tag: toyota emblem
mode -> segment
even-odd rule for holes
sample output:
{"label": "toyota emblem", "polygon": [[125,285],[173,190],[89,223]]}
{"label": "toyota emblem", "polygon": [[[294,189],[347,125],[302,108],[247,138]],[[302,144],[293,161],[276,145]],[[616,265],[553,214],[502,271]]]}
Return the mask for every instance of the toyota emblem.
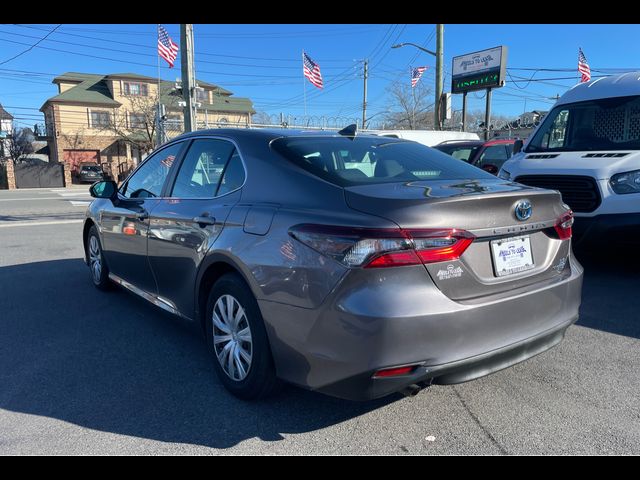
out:
{"label": "toyota emblem", "polygon": [[516,218],[520,221],[524,221],[530,218],[532,214],[532,207],[531,203],[527,200],[521,200],[516,203],[515,208],[515,214]]}

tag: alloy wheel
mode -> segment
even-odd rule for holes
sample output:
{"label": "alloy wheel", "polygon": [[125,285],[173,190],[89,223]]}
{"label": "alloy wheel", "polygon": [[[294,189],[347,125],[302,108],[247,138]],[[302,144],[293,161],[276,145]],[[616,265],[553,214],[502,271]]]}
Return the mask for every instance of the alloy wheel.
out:
{"label": "alloy wheel", "polygon": [[94,282],[99,283],[101,279],[102,269],[102,265],[100,248],[98,240],[95,236],[91,236],[89,242],[89,257],[90,267],[94,281]]}

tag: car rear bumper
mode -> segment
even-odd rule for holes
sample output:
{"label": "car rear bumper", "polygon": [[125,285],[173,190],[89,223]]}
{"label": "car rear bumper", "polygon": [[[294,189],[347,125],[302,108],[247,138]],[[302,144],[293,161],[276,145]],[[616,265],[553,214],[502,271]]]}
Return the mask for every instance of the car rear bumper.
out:
{"label": "car rear bumper", "polygon": [[476,379],[509,367],[542,353],[560,343],[564,336],[567,328],[577,320],[577,316],[558,327],[526,340],[473,357],[440,365],[419,365],[408,375],[393,377],[374,377],[375,370],[361,375],[346,379],[318,389],[321,393],[352,400],[368,400],[377,398],[401,391],[411,385],[416,385],[420,388],[427,386],[432,383],[441,384],[456,384]]}
{"label": "car rear bumper", "polygon": [[[455,302],[449,299],[430,282],[425,282],[423,267],[405,267],[385,269],[376,273],[366,272],[367,281],[363,283],[363,272],[347,275],[319,311],[264,301],[259,302],[267,328],[278,375],[285,380],[304,387],[347,399],[364,400],[380,397],[403,389],[409,385],[422,382],[455,383],[471,380],[515,364],[549,349],[561,341],[567,328],[577,320],[581,297],[583,269],[572,256],[567,267],[556,277],[544,283],[471,301]],[[415,371],[401,377],[373,378],[373,374],[380,369],[415,364]]]}

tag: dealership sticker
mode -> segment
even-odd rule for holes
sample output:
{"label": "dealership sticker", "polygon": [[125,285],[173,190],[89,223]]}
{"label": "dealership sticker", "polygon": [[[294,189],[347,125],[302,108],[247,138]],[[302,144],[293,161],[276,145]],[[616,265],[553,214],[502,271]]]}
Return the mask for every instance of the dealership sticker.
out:
{"label": "dealership sticker", "polygon": [[439,280],[448,280],[452,278],[458,278],[462,276],[463,270],[461,266],[455,267],[451,264],[449,264],[446,269],[447,270],[442,269],[437,272],[437,276]]}

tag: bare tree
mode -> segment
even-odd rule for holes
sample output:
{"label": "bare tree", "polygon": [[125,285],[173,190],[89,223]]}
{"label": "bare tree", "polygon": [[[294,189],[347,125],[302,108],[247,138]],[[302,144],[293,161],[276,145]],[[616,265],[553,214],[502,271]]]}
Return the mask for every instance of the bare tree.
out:
{"label": "bare tree", "polygon": [[154,149],[157,145],[156,131],[157,127],[156,117],[157,115],[157,105],[155,97],[145,96],[135,96],[131,97],[131,109],[129,110],[116,111],[109,123],[100,128],[104,131],[108,131],[121,140],[144,153],[148,153]]}
{"label": "bare tree", "polygon": [[274,124],[274,119],[270,115],[263,111],[257,111],[256,113],[252,115],[252,119],[251,120],[253,124],[264,125],[269,125]]}
{"label": "bare tree", "polygon": [[14,128],[10,137],[7,148],[9,156],[15,164],[19,162],[21,157],[27,154],[33,153],[34,149],[32,143],[35,139],[32,131],[28,128]]}
{"label": "bare tree", "polygon": [[413,88],[405,82],[395,82],[387,89],[390,95],[392,100],[389,106],[390,113],[385,118],[385,123],[392,129],[432,129],[434,125],[433,112],[434,103],[431,89],[423,83],[420,82]]}

